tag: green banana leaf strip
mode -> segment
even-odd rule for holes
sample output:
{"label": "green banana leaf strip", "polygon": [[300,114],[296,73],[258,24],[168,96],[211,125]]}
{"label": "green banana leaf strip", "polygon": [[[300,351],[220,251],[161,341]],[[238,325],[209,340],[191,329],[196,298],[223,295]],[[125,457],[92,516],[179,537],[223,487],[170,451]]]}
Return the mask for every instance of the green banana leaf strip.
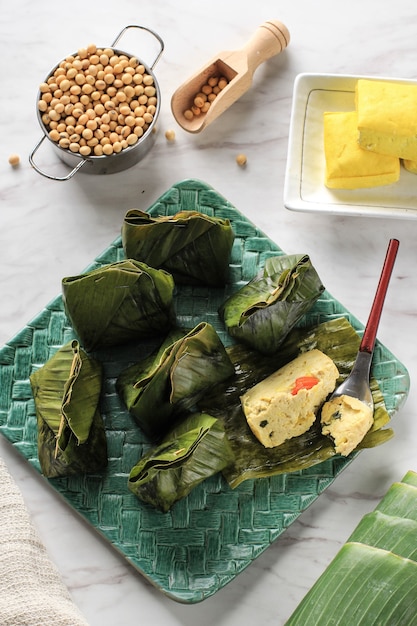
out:
{"label": "green banana leaf strip", "polygon": [[264,271],[228,298],[219,309],[219,313],[224,322],[229,334],[240,341],[265,354],[271,354],[275,352],[295,325],[306,312],[310,310],[325,289],[308,255],[283,255],[269,258],[265,264]]}
{"label": "green banana leaf strip", "polygon": [[365,515],[350,536],[347,542],[359,542],[389,551],[399,556],[417,561],[417,519],[416,515],[417,503],[417,473],[409,470],[400,482],[393,483],[377,506],[374,511]]}
{"label": "green banana leaf strip", "polygon": [[[234,375],[234,367],[215,329],[208,323],[202,322],[190,331],[177,329],[174,334],[169,335],[158,351],[145,360],[130,366],[121,372],[116,382],[116,389],[141,428],[151,439],[161,439],[172,426],[173,422],[181,412],[192,410],[197,402],[210,388]],[[174,337],[178,338],[172,343]]]}
{"label": "green banana leaf strip", "polygon": [[[347,542],[359,542],[389,551],[399,556],[413,560],[417,562],[417,522],[413,520],[375,510],[365,515],[349,538]],[[413,504],[417,507],[417,499],[416,497]]]}
{"label": "green banana leaf strip", "polygon": [[303,599],[284,626],[304,626],[308,624],[336,624],[340,626],[351,626],[355,624],[383,625],[394,624],[415,625],[417,589],[417,563],[384,550],[359,543],[346,543]]}
{"label": "green banana leaf strip", "polygon": [[171,369],[170,378],[171,382],[170,403],[175,404],[181,403],[182,409],[189,409],[205,390],[216,384],[231,377],[234,373],[234,368],[225,348],[213,326],[205,322],[199,324],[178,343],[175,360]]}
{"label": "green banana leaf strip", "polygon": [[44,366],[34,372],[29,378],[35,403],[38,429],[38,455],[43,474],[48,477],[54,477],[80,473],[94,473],[103,469],[107,464],[107,444],[103,421],[99,409],[99,403],[102,381],[102,367],[100,363],[86,354],[80,347],[78,341],[74,340],[61,347],[47,362]]}
{"label": "green banana leaf strip", "polygon": [[[204,396],[198,405],[199,410],[208,412],[223,421],[234,455],[234,462],[225,469],[223,473],[230,486],[234,488],[245,480],[298,471],[312,466],[333,457],[336,453],[330,439],[322,435],[319,420],[303,435],[291,439],[276,448],[266,449],[255,437],[247,424],[239,399],[247,390],[296,357],[299,353],[317,348],[333,359],[340,373],[339,383],[350,373],[360,344],[360,338],[346,318],[337,318],[308,329],[295,327],[276,355],[264,355],[240,344],[229,347],[227,351],[235,367],[235,375],[231,380],[217,386]],[[375,404],[374,424],[357,448],[373,447],[383,443],[393,436],[392,429],[382,429],[390,420],[383,397],[376,380],[372,378],[371,387]]]}
{"label": "green banana leaf strip", "polygon": [[417,522],[417,487],[403,482],[399,482],[392,485],[378,505],[376,510],[389,515],[393,515],[410,519]]}
{"label": "green banana leaf strip", "polygon": [[66,313],[76,334],[87,352],[103,347],[114,346],[149,336],[164,335],[175,322],[175,315],[173,302],[174,282],[170,274],[162,270],[158,270],[131,259],[113,263],[83,274],[62,278],[62,294]]}
{"label": "green banana leaf strip", "polygon": [[116,382],[116,389],[126,406],[146,435],[153,440],[160,439],[171,425],[174,408],[170,401],[169,374],[175,358],[175,351],[172,346],[186,333],[179,331],[179,336],[175,339],[171,332],[159,350],[145,359],[126,368],[119,375]]}
{"label": "green banana leaf strip", "polygon": [[[146,357],[125,368],[119,375],[116,382],[116,389],[123,400],[128,410],[134,414],[136,405],[150,381],[156,376],[157,372],[161,370],[164,364],[166,366],[170,359],[170,349],[172,345],[187,334],[189,330],[174,328],[167,335],[159,348]],[[165,385],[162,385],[163,389],[161,391],[165,390]]]}
{"label": "green banana leaf strip", "polygon": [[177,425],[164,439],[161,444],[149,450],[131,470],[128,481],[128,487],[137,497],[164,512],[168,512],[174,503],[188,495],[193,488],[206,479],[222,470],[232,459],[232,453],[222,423],[211,416],[203,413],[192,413]]}
{"label": "green banana leaf strip", "polygon": [[409,470],[403,478],[401,482],[417,487],[417,472],[410,470]]}
{"label": "green banana leaf strip", "polygon": [[132,209],[127,212],[122,227],[122,243],[126,256],[144,262],[153,267],[164,269],[172,274],[176,283],[196,285],[222,286],[228,281],[229,263],[234,237],[234,233],[229,220],[203,214],[197,211],[181,211],[172,216],[163,216],[153,217],[137,209]]}
{"label": "green banana leaf strip", "polygon": [[85,352],[81,350],[77,341],[72,341],[72,347],[74,355],[69,377],[65,384],[62,405],[63,420],[68,425],[60,431],[62,440],[58,440],[59,447],[65,451],[65,433],[70,432],[75,436],[78,444],[82,444],[87,441],[94,418],[95,411],[98,405],[101,388],[102,369],[99,362],[87,356]]}

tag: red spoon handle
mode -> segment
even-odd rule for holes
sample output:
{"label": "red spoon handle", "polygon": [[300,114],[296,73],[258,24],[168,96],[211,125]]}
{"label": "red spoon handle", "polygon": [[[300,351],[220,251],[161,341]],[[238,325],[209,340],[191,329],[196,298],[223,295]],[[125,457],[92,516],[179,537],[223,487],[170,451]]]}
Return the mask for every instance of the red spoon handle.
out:
{"label": "red spoon handle", "polygon": [[398,239],[390,239],[384,263],[373,303],[360,345],[359,352],[365,352],[372,353],[374,348],[377,331],[388,286],[397,254],[399,243]]}

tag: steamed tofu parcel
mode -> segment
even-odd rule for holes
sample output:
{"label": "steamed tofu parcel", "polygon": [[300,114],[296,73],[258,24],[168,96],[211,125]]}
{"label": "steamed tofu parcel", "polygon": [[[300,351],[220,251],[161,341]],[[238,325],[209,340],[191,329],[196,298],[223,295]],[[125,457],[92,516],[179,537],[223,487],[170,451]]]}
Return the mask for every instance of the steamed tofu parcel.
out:
{"label": "steamed tofu parcel", "polygon": [[338,370],[332,359],[316,348],[308,352],[302,354],[247,391],[241,398],[242,408],[249,426],[257,439],[267,448],[278,446],[287,440],[300,435],[307,431],[314,423],[318,410],[329,394],[334,390],[339,374]]}
{"label": "steamed tofu parcel", "polygon": [[360,147],[358,140],[358,117],[356,111],[347,112],[324,112],[324,148],[326,165],[325,176],[325,183],[328,188],[347,189],[366,188],[390,184],[396,182],[400,175],[400,159],[396,157],[371,152]]}
{"label": "steamed tofu parcel", "polygon": [[417,85],[390,81],[359,79],[356,86],[356,107],[358,118],[359,144],[363,149],[378,153],[415,161],[417,160]]}

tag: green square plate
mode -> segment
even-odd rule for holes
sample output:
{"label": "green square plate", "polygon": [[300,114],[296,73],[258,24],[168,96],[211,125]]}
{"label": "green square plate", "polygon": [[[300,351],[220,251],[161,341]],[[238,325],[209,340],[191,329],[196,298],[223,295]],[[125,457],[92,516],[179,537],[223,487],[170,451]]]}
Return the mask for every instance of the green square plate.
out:
{"label": "green square plate", "polygon": [[[115,378],[128,359],[126,349],[109,351],[103,355],[105,374],[102,409],[108,437],[109,463],[106,473],[100,476],[82,476],[45,480],[147,579],[170,598],[183,603],[199,602],[213,594],[233,579],[270,545],[333,481],[351,460],[337,457],[300,472],[244,482],[232,491],[220,474],[202,483],[186,498],[176,504],[169,513],[163,514],[140,502],[127,488],[127,476],[148,442],[122,404],[115,390]],[[206,319],[215,327],[225,344],[231,343],[217,314],[218,307],[232,290],[250,280],[261,268],[267,256],[282,254],[282,250],[211,187],[199,180],[184,180],[166,191],[147,211],[154,216],[174,214],[180,210],[191,210],[230,219],[236,236],[230,265],[232,281],[225,289],[180,287],[176,296],[177,319],[180,324],[191,327]],[[37,453],[37,430],[34,404],[29,379],[33,370],[46,362],[58,348],[74,336],[64,312],[60,294],[0,350],[0,432],[11,442],[36,470],[40,471]],[[399,408],[409,393],[409,377],[406,368],[381,344],[377,342],[372,373],[379,382],[391,417]],[[308,322],[317,323],[344,315],[360,333],[364,326],[325,291],[309,315]],[[124,255],[119,236],[85,271],[123,259]],[[151,346],[140,344],[138,349],[149,350]]]}

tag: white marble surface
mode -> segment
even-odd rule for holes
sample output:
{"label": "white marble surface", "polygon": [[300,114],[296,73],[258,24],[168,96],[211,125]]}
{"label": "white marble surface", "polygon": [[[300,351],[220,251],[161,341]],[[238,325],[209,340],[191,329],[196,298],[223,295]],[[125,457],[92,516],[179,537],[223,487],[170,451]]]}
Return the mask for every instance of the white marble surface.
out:
{"label": "white marble surface", "polygon": [[[416,469],[417,420],[414,409],[417,354],[415,339],[417,328],[416,221],[293,213],[283,207],[283,191],[293,83],[298,72],[360,74],[416,78],[415,47],[417,33],[415,1],[397,0],[394,6],[374,0],[351,0],[342,4],[331,0],[278,3],[264,0],[244,10],[242,0],[212,0],[208,4],[169,0],[140,3],[129,0],[64,5],[16,0],[3,7],[0,30],[3,47],[1,67],[2,103],[0,157],[0,345],[4,344],[59,292],[61,276],[78,273],[117,236],[125,210],[134,207],[146,208],[174,183],[185,178],[200,178],[214,187],[288,252],[309,252],[328,290],[362,321],[366,322],[389,237],[397,237],[401,243],[379,330],[379,339],[407,366],[412,380],[408,401],[394,420],[396,437],[382,447],[362,453],[280,539],[229,585],[201,604],[186,607],[164,597],[133,570],[48,489],[4,439],[0,437],[0,452],[20,488],[41,536],[73,597],[92,626],[132,626],[136,624],[246,626],[282,625],[366,512],[372,510],[391,483],[402,478],[407,470]],[[91,42],[108,46],[126,24],[142,24],[160,33],[166,47],[155,71],[163,95],[155,147],[140,164],[127,171],[101,178],[80,173],[66,183],[47,180],[29,166],[28,155],[41,136],[35,110],[36,89],[56,62],[74,50]],[[169,98],[178,85],[220,50],[240,48],[260,23],[271,18],[281,19],[291,31],[291,44],[285,52],[256,71],[253,88],[202,135],[189,135],[177,126],[170,111]],[[41,158],[48,171],[65,171],[47,148]],[[149,44],[131,38],[125,48],[140,55]],[[248,166],[241,170],[234,161],[238,152],[247,153]],[[11,153],[21,154],[21,166],[13,170],[7,162]],[[163,131],[174,127],[177,141],[168,145]]]}

